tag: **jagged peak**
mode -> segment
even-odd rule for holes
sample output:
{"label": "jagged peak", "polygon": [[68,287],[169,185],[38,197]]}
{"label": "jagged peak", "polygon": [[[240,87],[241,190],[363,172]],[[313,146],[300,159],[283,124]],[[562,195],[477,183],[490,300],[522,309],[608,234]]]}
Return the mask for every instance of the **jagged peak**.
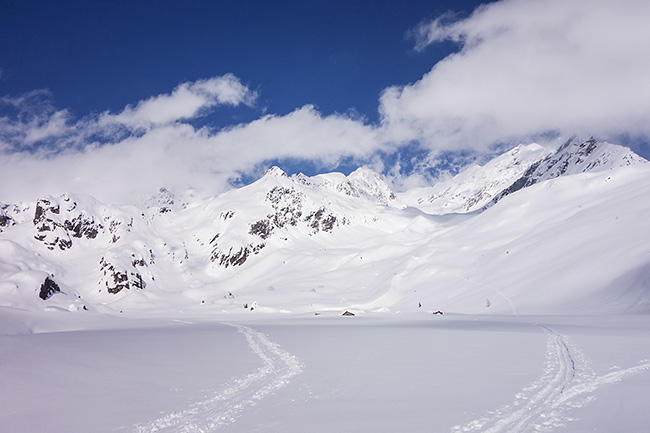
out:
{"label": "jagged peak", "polygon": [[406,192],[401,194],[401,198],[408,204],[433,214],[464,213],[479,209],[505,188],[512,184],[513,179],[520,177],[530,166],[538,162],[553,152],[552,150],[533,142],[533,144],[521,144],[494,158],[482,166],[475,164],[471,165],[452,178],[439,182],[432,186]]}
{"label": "jagged peak", "polygon": [[348,182],[358,191],[358,194],[363,195],[385,205],[390,205],[398,207],[404,207],[404,205],[398,201],[396,196],[382,175],[367,167],[360,167],[347,177]]}
{"label": "jagged peak", "polygon": [[556,151],[551,153],[542,160],[532,166],[508,187],[493,197],[486,207],[494,205],[504,197],[517,191],[540,182],[563,176],[591,172],[595,172],[627,166],[637,165],[647,163],[647,161],[626,147],[597,140],[592,136],[586,139],[576,136],[572,136],[561,144]]}
{"label": "jagged peak", "polygon": [[288,177],[286,173],[280,168],[277,166],[272,166],[272,167],[268,169],[265,173],[263,177],[282,177],[286,178]]}
{"label": "jagged peak", "polygon": [[161,186],[156,193],[150,196],[143,200],[144,205],[148,208],[155,208],[158,212],[163,213],[168,212],[172,210],[176,207],[176,195],[174,191],[164,186]]}
{"label": "jagged peak", "polygon": [[[621,166],[634,165],[648,162],[627,147],[598,140],[591,136],[587,138],[576,136],[572,136],[560,145],[555,153],[547,157],[538,170],[538,175],[547,178],[556,177],[560,175],[602,170]],[[545,170],[548,174],[541,172]]]}
{"label": "jagged peak", "polygon": [[438,183],[434,186],[406,192],[401,195],[405,202],[429,212],[438,214],[473,211],[495,203],[503,197],[535,183],[561,176],[593,171],[599,171],[623,166],[636,165],[647,162],[628,148],[598,140],[591,136],[585,137],[573,136],[567,139],[560,139],[543,145],[536,143],[519,145],[491,160],[483,166],[473,165],[468,167],[456,176]]}
{"label": "jagged peak", "polygon": [[621,157],[628,155],[638,162],[647,162],[647,160],[634,152],[630,148],[620,145],[601,140],[593,136],[586,136],[574,135],[569,138],[559,139],[559,144],[555,150],[557,154],[575,153],[577,152],[582,153],[586,152],[599,154],[608,153],[612,154],[615,153]]}

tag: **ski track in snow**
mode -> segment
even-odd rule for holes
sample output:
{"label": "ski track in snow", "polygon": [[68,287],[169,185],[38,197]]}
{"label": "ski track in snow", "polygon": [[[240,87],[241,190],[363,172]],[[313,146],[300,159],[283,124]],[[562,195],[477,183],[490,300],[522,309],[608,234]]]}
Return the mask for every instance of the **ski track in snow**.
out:
{"label": "ski track in snow", "polygon": [[193,404],[186,409],[168,414],[160,418],[144,424],[137,425],[134,431],[140,433],[167,432],[184,432],[201,433],[214,432],[225,426],[230,426],[241,414],[247,407],[253,406],[260,400],[287,385],[292,377],[301,373],[303,369],[303,364],[297,357],[282,349],[265,335],[248,327],[240,325],[229,325],[235,327],[246,339],[248,344],[255,354],[263,361],[263,365],[256,371],[243,377],[236,379],[223,390],[210,398]]}
{"label": "ski track in snow", "polygon": [[565,336],[554,331],[546,326],[538,325],[547,335],[547,353],[542,377],[516,395],[514,402],[462,426],[453,426],[452,433],[470,432],[497,433],[503,432],[514,433],[544,432],[555,429],[574,419],[568,415],[571,410],[583,406],[594,399],[593,395],[601,386],[617,382],[628,376],[650,369],[650,363],[645,360],[637,366],[625,369],[612,369],[609,373],[599,376],[590,368],[581,351]]}

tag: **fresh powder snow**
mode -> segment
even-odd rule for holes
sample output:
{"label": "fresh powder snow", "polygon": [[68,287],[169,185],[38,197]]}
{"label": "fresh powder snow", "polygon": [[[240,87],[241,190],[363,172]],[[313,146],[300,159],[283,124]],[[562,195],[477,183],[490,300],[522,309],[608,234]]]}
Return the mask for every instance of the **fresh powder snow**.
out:
{"label": "fresh powder snow", "polygon": [[364,167],[349,175],[288,176],[277,166],[253,184],[213,197],[195,197],[192,192],[162,189],[140,204],[107,204],[87,196],[55,191],[35,202],[1,203],[0,213],[0,431],[125,432],[398,432],[643,432],[648,428],[650,391],[650,164],[621,146],[574,137],[552,148],[531,144],[515,148],[481,167],[474,166],[431,188],[395,193],[381,176]]}

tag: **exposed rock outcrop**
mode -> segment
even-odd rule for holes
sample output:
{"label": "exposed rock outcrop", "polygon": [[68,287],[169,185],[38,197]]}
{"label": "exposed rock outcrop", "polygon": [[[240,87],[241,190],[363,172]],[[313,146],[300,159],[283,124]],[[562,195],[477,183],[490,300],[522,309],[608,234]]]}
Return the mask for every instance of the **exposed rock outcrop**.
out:
{"label": "exposed rock outcrop", "polygon": [[44,281],[40,287],[39,293],[39,297],[43,300],[47,300],[55,294],[60,292],[60,289],[58,285],[52,278],[48,276]]}
{"label": "exposed rock outcrop", "polygon": [[52,198],[41,198],[36,203],[33,221],[35,233],[34,238],[46,245],[48,249],[52,250],[56,248],[63,250],[71,248],[73,244],[72,238],[80,238],[93,239],[97,237],[104,229],[102,224],[96,221],[94,217],[86,215],[84,212],[79,211],[75,214],[73,211],[77,210],[77,204],[65,195],[61,197],[61,203],[68,205],[62,210],[59,202]]}
{"label": "exposed rock outcrop", "polygon": [[522,189],[543,181],[566,175],[597,171],[612,168],[647,163],[647,161],[626,148],[620,146],[598,141],[594,138],[582,139],[571,137],[554,152],[543,159],[533,164],[518,178],[508,187],[493,197],[485,207],[491,207],[506,196]]}
{"label": "exposed rock outcrop", "polygon": [[130,267],[120,267],[106,260],[103,256],[100,260],[100,268],[103,274],[102,282],[109,293],[116,294],[120,292],[124,289],[144,289],[146,285],[141,275],[136,266],[146,264],[144,260],[134,258]]}
{"label": "exposed rock outcrop", "polygon": [[15,220],[9,215],[7,213],[5,210],[7,206],[7,205],[0,204],[0,232],[2,232],[4,227],[10,227],[16,224]]}

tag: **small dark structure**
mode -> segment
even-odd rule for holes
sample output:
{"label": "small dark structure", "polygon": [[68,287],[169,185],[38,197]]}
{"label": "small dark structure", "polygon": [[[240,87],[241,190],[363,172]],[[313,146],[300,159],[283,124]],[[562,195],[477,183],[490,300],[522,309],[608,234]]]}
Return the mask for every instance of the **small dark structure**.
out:
{"label": "small dark structure", "polygon": [[343,316],[355,316],[355,314],[351,312],[346,310],[342,315]]}
{"label": "small dark structure", "polygon": [[433,313],[435,315],[442,315],[443,313],[443,312],[439,310]]}

